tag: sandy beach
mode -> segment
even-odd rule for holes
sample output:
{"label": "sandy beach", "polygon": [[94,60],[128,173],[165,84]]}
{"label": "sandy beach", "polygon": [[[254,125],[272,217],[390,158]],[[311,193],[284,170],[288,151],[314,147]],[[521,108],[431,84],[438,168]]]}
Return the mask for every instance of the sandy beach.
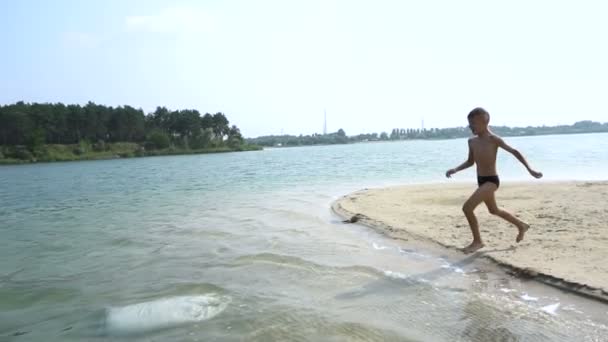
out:
{"label": "sandy beach", "polygon": [[[496,194],[498,206],[511,212],[532,226],[521,243],[515,243],[517,229],[501,219],[489,214],[484,204],[480,205],[475,212],[479,221],[481,234],[486,246],[480,251],[483,255],[512,270],[519,270],[555,285],[603,299],[608,299],[608,181],[596,182],[536,182],[503,184]],[[458,183],[391,187],[380,189],[367,189],[347,195],[333,204],[333,211],[346,218],[359,213],[363,216],[360,222],[396,239],[415,240],[429,240],[450,248],[460,248],[469,244],[472,240],[470,229],[461,210],[463,203],[475,189],[476,185]]]}

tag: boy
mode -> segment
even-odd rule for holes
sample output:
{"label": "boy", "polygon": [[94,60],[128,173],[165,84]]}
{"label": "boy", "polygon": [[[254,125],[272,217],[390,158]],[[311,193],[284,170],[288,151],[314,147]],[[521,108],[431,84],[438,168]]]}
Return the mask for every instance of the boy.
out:
{"label": "boy", "polygon": [[517,243],[523,240],[524,235],[529,228],[528,224],[518,219],[508,212],[497,207],[494,194],[500,184],[496,169],[496,163],[497,151],[499,147],[513,154],[526,168],[531,175],[536,178],[541,178],[543,174],[530,168],[522,154],[505,143],[502,139],[491,132],[488,127],[490,117],[488,112],[482,108],[475,108],[468,115],[469,127],[476,137],[468,139],[469,153],[468,160],[457,167],[446,172],[446,177],[451,178],[452,174],[477,164],[478,188],[463,205],[463,210],[471,229],[473,236],[473,242],[462,250],[467,254],[477,251],[484,246],[479,231],[478,223],[473,210],[484,201],[490,213],[500,217],[516,226],[519,232],[516,238]]}

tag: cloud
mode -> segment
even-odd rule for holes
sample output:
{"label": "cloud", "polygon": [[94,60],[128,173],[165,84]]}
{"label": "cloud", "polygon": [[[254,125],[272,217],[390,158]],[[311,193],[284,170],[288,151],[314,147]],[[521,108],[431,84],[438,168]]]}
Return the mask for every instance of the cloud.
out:
{"label": "cloud", "polygon": [[202,33],[211,31],[213,27],[213,18],[206,12],[198,8],[184,7],[175,7],[173,8],[167,8],[154,15],[130,16],[126,17],[126,27],[128,31],[135,32],[160,33],[183,34]]}

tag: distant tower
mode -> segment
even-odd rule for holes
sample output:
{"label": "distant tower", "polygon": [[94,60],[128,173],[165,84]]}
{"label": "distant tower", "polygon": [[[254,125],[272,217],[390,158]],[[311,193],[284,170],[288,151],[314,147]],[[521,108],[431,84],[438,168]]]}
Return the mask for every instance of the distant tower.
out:
{"label": "distant tower", "polygon": [[422,119],[421,124],[421,130],[424,131],[424,119]]}
{"label": "distant tower", "polygon": [[324,108],[324,119],[323,134],[326,135],[327,133],[327,118],[326,111]]}

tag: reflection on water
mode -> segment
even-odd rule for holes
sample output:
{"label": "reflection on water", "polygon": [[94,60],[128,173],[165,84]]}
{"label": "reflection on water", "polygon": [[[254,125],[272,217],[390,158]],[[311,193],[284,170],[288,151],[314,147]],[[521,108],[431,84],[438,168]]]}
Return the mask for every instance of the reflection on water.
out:
{"label": "reflection on water", "polygon": [[[237,154],[169,157],[6,167],[0,168],[0,340],[31,341],[129,341],[338,340],[361,341],[600,341],[608,335],[606,306],[504,274],[478,258],[479,254],[464,256],[429,246],[389,240],[364,227],[342,223],[328,211],[332,201],[342,194],[362,188],[390,183],[439,181],[445,168],[460,160],[461,146],[452,142],[409,142],[389,144],[368,144],[277,150]],[[529,147],[532,157],[548,176],[558,174],[564,169],[593,178],[608,166],[606,135],[565,136],[564,156],[553,154],[554,137],[539,137],[513,141]],[[506,177],[516,178],[520,170],[503,160]],[[577,164],[575,157],[584,148],[586,164]],[[553,315],[542,308],[560,303]]]}
{"label": "reflection on water", "polygon": [[463,339],[475,341],[498,341],[511,342],[521,340],[504,325],[509,325],[510,322],[509,317],[504,317],[495,314],[495,312],[488,307],[482,302],[478,300],[472,300],[465,304],[463,311],[462,321],[466,322],[465,328],[461,335]]}

